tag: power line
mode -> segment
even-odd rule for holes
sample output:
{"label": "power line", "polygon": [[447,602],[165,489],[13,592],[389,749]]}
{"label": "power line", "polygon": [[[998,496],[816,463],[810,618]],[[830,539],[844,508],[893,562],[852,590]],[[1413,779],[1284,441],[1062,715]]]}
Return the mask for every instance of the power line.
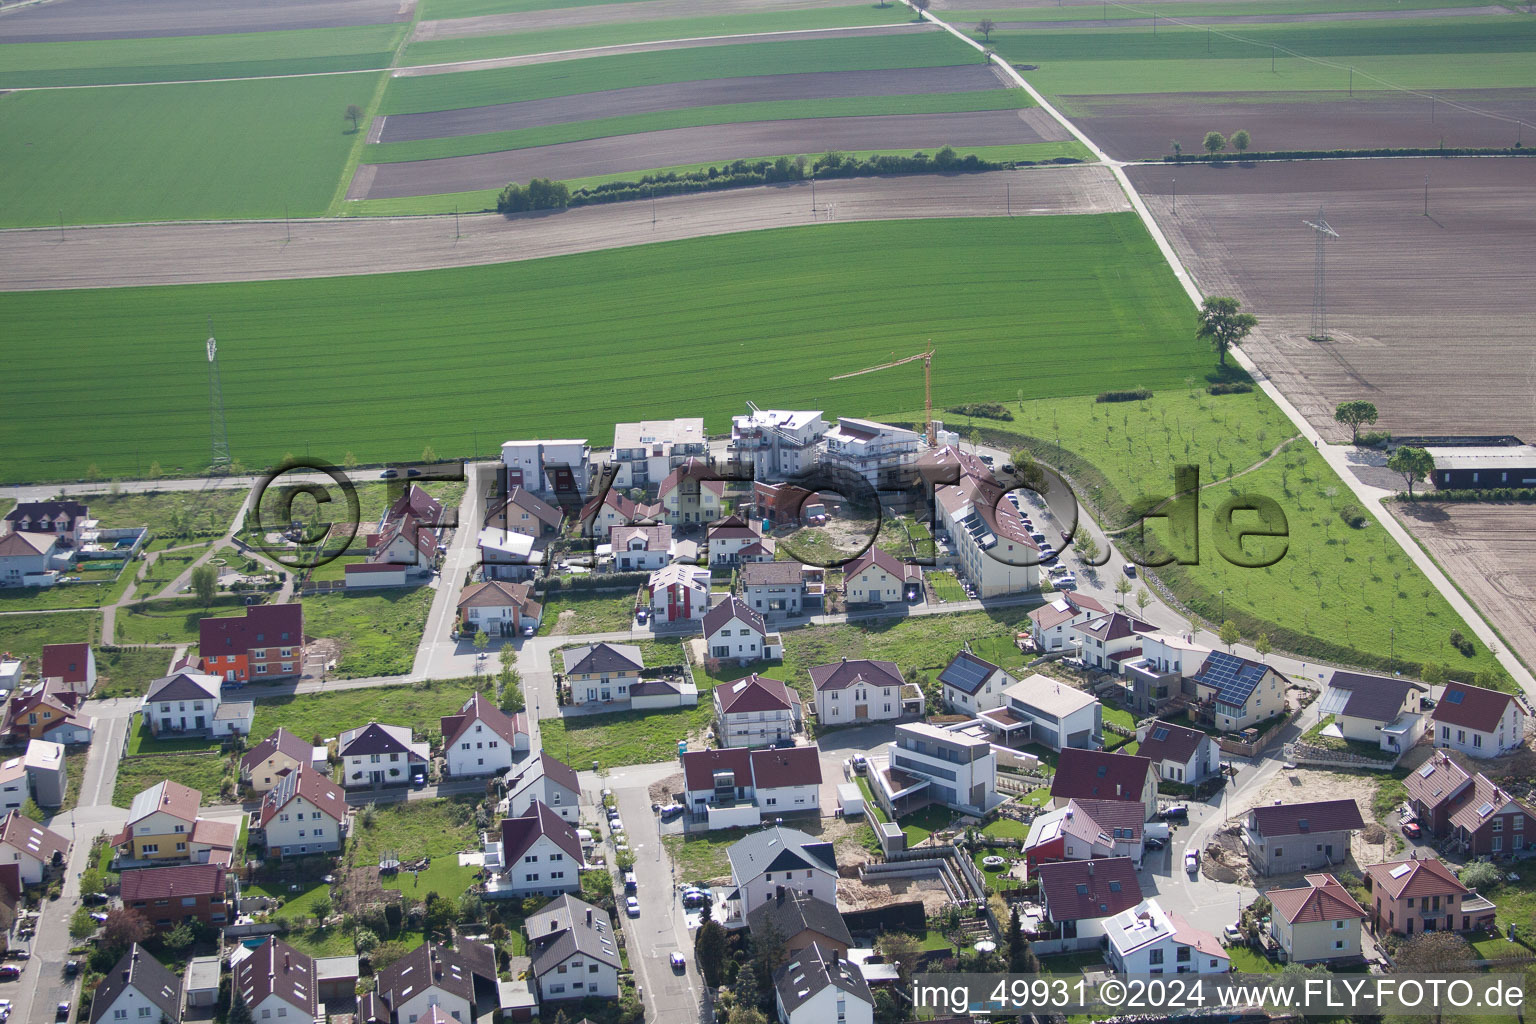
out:
{"label": "power line", "polygon": [[1315,233],[1316,246],[1313,307],[1311,331],[1308,336],[1310,340],[1321,342],[1329,340],[1327,328],[1325,267],[1325,244],[1328,238],[1340,238],[1339,234],[1325,221],[1321,207],[1315,221],[1302,221]]}
{"label": "power line", "polygon": [[228,439],[217,356],[217,347],[210,316],[209,321],[209,335],[206,342],[206,350],[209,369],[211,450],[210,470],[227,469],[232,462]]}

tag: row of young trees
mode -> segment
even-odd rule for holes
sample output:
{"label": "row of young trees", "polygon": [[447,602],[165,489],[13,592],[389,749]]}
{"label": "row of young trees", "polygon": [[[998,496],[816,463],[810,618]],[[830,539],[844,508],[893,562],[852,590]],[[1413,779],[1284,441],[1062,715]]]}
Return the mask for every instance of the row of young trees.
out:
{"label": "row of young trees", "polygon": [[[1217,131],[1209,131],[1203,139],[1202,146],[1210,156],[1214,157],[1226,150],[1229,146],[1240,155],[1246,152],[1251,144],[1250,132],[1244,129],[1233,133],[1230,139]],[[1179,141],[1175,140],[1170,144],[1176,161],[1182,157],[1183,146]]]}

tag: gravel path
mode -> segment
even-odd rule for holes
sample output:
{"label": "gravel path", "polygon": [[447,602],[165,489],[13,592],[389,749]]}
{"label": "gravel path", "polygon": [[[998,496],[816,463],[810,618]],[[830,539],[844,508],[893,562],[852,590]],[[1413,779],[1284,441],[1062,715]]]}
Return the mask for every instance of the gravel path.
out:
{"label": "gravel path", "polygon": [[[57,229],[0,231],[0,291],[311,278],[490,264],[641,244],[813,223],[810,186],[798,184],[664,198],[652,204],[632,203],[585,207],[554,215],[507,218],[496,215],[462,216],[456,240],[454,217],[296,221],[288,244],[281,221],[112,226],[68,229],[62,242]],[[822,207],[830,205],[837,221],[994,216],[1005,213],[1009,196],[1014,215],[1121,212],[1128,206],[1108,171],[1100,166],[1056,166],[975,175],[853,179],[817,183],[815,196]]]}

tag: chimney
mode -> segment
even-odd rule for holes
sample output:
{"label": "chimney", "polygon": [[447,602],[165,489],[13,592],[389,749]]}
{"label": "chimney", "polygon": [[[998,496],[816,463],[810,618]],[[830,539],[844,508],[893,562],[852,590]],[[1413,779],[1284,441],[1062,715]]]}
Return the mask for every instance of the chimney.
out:
{"label": "chimney", "polygon": [[776,886],[776,903],[782,907],[785,897],[785,887],[781,886]]}
{"label": "chimney", "polygon": [[843,655],[841,659],[842,663],[846,664],[848,660],[847,656]]}
{"label": "chimney", "polygon": [[589,929],[593,927],[593,915],[592,908],[588,907],[586,911],[586,924]]}
{"label": "chimney", "polygon": [[285,973],[289,972],[291,968],[291,954],[285,950],[283,967]]}
{"label": "chimney", "polygon": [[1087,870],[1090,877],[1094,874],[1094,864],[1091,858],[1087,863]]}

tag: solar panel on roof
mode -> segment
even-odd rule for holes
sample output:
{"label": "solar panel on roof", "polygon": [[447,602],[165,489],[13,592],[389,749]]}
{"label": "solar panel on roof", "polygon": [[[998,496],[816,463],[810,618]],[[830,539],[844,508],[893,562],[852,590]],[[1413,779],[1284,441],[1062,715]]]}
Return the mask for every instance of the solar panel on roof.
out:
{"label": "solar panel on roof", "polygon": [[1396,866],[1390,873],[1392,878],[1400,878],[1412,870],[1412,865],[1407,863]]}
{"label": "solar panel on roof", "polygon": [[1208,657],[1202,679],[1206,684],[1218,687],[1217,701],[1239,707],[1243,706],[1264,675],[1264,667],[1222,652],[1213,652]]}
{"label": "solar panel on roof", "polygon": [[1485,817],[1493,811],[1493,804],[1490,802],[1485,802],[1479,807],[1477,812],[1479,817]]}
{"label": "solar panel on roof", "polygon": [[1169,730],[1165,727],[1158,727],[1153,731],[1152,738],[1156,741],[1161,741],[1166,739],[1169,734]]}
{"label": "solar panel on roof", "polygon": [[1462,703],[1464,696],[1464,692],[1457,690],[1447,692],[1444,697],[1447,703],[1456,704]]}
{"label": "solar panel on roof", "polygon": [[1419,771],[1420,777],[1427,778],[1435,769],[1435,764],[1432,760],[1424,764]]}

